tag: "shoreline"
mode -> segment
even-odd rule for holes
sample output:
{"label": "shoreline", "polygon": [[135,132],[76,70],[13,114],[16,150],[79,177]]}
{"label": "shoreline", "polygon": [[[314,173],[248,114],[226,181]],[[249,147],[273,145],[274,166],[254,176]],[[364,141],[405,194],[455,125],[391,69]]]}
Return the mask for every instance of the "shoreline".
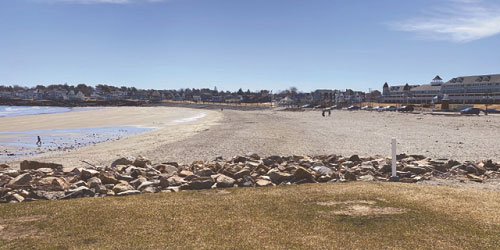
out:
{"label": "shoreline", "polygon": [[[34,147],[23,147],[21,155],[15,158],[11,155],[3,162],[16,164],[25,159],[52,159],[57,162],[80,165],[82,160],[94,159],[101,164],[107,163],[107,159],[115,155],[149,147],[159,140],[175,141],[183,136],[174,136],[170,133],[165,133],[165,130],[175,129],[188,135],[194,134],[193,130],[201,127],[206,128],[205,121],[217,121],[221,116],[216,112],[177,108],[147,107],[110,107],[96,110],[27,116],[4,117],[0,119],[0,126],[4,134],[0,134],[0,140],[4,141],[8,140],[12,143],[27,141],[35,146],[36,138],[35,132],[46,133],[41,135],[43,143],[42,148]],[[4,144],[0,149],[5,154],[9,153]],[[33,138],[25,138],[26,134]],[[53,147],[43,147],[49,144]]]}

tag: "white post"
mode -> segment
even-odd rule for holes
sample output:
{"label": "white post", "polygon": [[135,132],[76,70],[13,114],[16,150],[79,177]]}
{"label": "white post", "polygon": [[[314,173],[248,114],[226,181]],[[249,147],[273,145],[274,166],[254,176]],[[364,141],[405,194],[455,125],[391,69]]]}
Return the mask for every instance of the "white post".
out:
{"label": "white post", "polygon": [[396,165],[397,160],[396,162],[397,157],[396,152],[396,138],[392,138],[392,174],[390,180],[393,181],[397,181],[400,179],[397,176],[396,169],[397,163]]}

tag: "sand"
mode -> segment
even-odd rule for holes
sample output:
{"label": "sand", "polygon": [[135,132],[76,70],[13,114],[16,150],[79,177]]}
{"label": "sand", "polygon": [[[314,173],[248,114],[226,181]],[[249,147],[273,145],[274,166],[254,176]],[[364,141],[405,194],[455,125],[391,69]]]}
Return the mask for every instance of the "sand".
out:
{"label": "sand", "polygon": [[[84,166],[83,160],[99,165],[105,165],[120,156],[133,156],[142,155],[149,158],[154,162],[175,161],[182,163],[190,163],[195,160],[212,160],[218,156],[229,158],[235,155],[254,152],[263,156],[274,155],[307,155],[330,154],[370,156],[379,155],[386,156],[390,155],[391,137],[396,137],[398,141],[398,153],[419,154],[434,158],[456,159],[461,161],[489,159],[500,161],[500,115],[478,116],[441,116],[387,112],[349,111],[332,111],[332,116],[323,118],[319,111],[295,112],[288,112],[273,110],[249,111],[226,110],[222,112],[209,110],[179,109],[175,112],[204,112],[208,115],[199,120],[173,125],[116,141],[103,143],[66,152],[43,155],[34,158],[63,164],[67,166]],[[130,111],[95,111],[90,121],[79,117],[78,112],[68,114],[85,124],[93,123],[114,125],[121,124],[162,124],[160,118],[162,112],[169,113],[172,108],[133,108],[137,114]],[[43,118],[54,124],[58,124],[55,119]],[[62,116],[66,114],[51,115],[49,116]],[[109,112],[106,116],[100,112]]]}

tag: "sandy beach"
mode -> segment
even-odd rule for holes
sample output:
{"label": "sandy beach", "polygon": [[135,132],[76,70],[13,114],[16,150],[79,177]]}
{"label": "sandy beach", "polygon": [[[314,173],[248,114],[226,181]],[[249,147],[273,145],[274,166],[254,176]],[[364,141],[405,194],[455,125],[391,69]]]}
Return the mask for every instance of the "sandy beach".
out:
{"label": "sandy beach", "polygon": [[[28,158],[58,163],[69,167],[85,166],[84,161],[97,165],[105,165],[120,156],[145,156],[154,162],[175,161],[182,163],[190,163],[196,160],[211,160],[218,156],[229,158],[235,155],[253,152],[263,156],[274,155],[308,155],[331,154],[371,156],[375,155],[390,156],[390,141],[392,136],[398,138],[398,153],[419,154],[434,158],[456,159],[461,161],[489,159],[500,160],[498,138],[500,127],[500,115],[480,116],[442,116],[388,112],[344,111],[333,111],[331,117],[321,118],[321,113],[316,111],[300,112],[288,112],[273,110],[249,111],[226,110],[222,111],[178,108],[152,107],[107,108],[102,110],[33,116],[1,118],[0,125],[3,131],[48,128],[64,128],[88,126],[108,126],[129,125],[153,127],[158,129],[118,140],[101,143],[68,151],[46,153]],[[190,121],[172,123],[172,121],[194,116],[204,113],[204,117]],[[22,159],[16,159],[12,164],[16,164]]]}

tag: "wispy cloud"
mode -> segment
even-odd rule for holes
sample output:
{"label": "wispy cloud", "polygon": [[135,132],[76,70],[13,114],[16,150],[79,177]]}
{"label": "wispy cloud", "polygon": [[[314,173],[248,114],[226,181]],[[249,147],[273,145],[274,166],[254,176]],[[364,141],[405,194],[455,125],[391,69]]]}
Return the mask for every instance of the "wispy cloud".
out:
{"label": "wispy cloud", "polygon": [[390,25],[397,30],[412,32],[416,33],[419,38],[437,40],[447,40],[455,42],[468,42],[496,35],[500,33],[500,6],[481,0],[446,0],[438,7],[424,10],[421,16],[409,19],[399,22],[395,22]]}
{"label": "wispy cloud", "polygon": [[46,3],[50,3],[54,4],[56,3],[77,4],[121,4],[142,3],[157,3],[171,1],[169,0],[34,0],[37,2]]}

